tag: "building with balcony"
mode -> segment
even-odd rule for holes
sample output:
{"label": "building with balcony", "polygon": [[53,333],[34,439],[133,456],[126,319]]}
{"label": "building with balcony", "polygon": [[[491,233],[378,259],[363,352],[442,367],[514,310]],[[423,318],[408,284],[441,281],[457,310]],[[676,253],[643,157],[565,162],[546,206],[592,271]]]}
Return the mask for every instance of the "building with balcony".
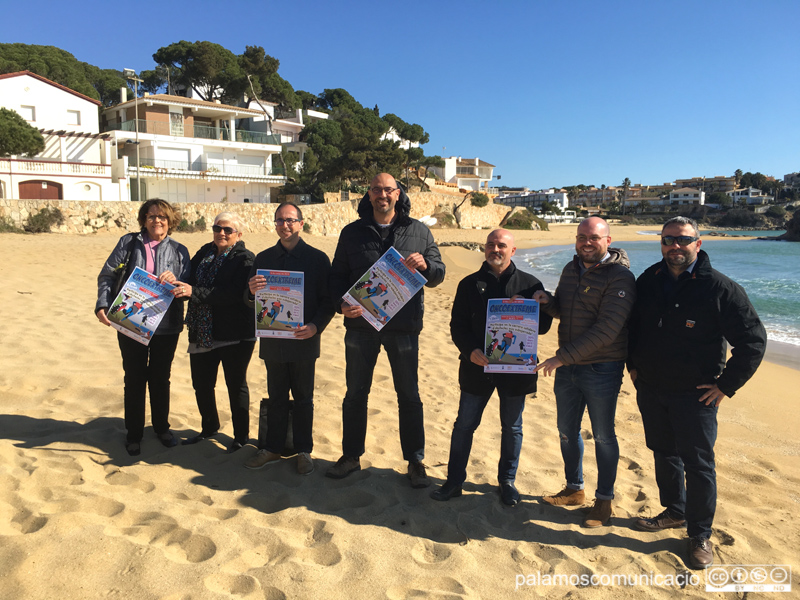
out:
{"label": "building with balcony", "polygon": [[685,179],[675,179],[675,188],[691,188],[708,193],[717,192],[722,192],[726,193],[732,191],[736,188],[736,178],[732,176],[731,177],[723,176],[716,176],[712,177],[696,177]]}
{"label": "building with balcony", "polygon": [[455,184],[459,189],[489,192],[489,185],[493,178],[493,170],[495,166],[477,158],[465,159],[455,157],[444,158],[445,167],[433,167],[429,169],[445,182]]}
{"label": "building with balcony", "polygon": [[[280,162],[281,133],[260,131],[250,123],[255,119],[265,120],[263,111],[178,96],[159,94],[129,100],[123,97],[121,103],[103,111],[101,127],[108,133],[116,151],[113,159],[114,173],[133,182],[131,199],[163,198],[171,202],[271,202],[276,187],[283,186],[287,178]],[[135,183],[137,179],[141,181],[138,195]]]}
{"label": "building with balcony", "polygon": [[669,197],[669,202],[670,206],[675,207],[688,206],[686,207],[701,206],[705,204],[705,192],[692,188],[679,188],[670,192]]}
{"label": "building with balcony", "polygon": [[734,205],[740,204],[753,205],[762,205],[772,203],[775,197],[767,195],[760,189],[750,187],[741,189],[734,190],[727,193],[731,198]]}
{"label": "building with balcony", "polygon": [[16,157],[0,158],[0,198],[56,200],[112,201],[128,200],[127,184],[114,177],[111,163],[112,153],[109,136],[99,133],[98,112],[100,102],[31,72],[23,71],[0,75],[0,107],[16,111],[31,125],[41,132],[45,141],[45,150],[33,158]]}
{"label": "building with balcony", "polygon": [[[241,120],[238,127],[252,131],[273,134],[280,136],[280,142],[284,150],[298,153],[300,163],[304,162],[305,153],[308,148],[307,144],[300,140],[300,133],[305,126],[316,121],[329,119],[329,114],[322,112],[308,109],[287,109],[280,107],[275,103],[267,101],[246,100],[242,103],[248,108],[259,112],[259,116]],[[265,110],[269,118],[264,115]]]}

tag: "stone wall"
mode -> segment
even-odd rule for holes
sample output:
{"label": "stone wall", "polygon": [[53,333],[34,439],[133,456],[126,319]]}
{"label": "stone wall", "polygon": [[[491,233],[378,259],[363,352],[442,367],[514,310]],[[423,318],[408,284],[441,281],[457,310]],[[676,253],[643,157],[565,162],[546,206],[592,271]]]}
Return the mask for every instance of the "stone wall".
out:
{"label": "stone wall", "polygon": [[[137,219],[139,204],[134,202],[114,202],[47,200],[22,200],[0,199],[0,218],[20,228],[27,222],[28,217],[47,207],[60,209],[65,219],[63,226],[52,228],[56,232],[84,234],[99,232],[122,232],[139,230]],[[192,224],[202,217],[209,228],[215,216],[224,211],[231,211],[241,216],[251,232],[274,232],[274,214],[277,204],[203,203],[181,203],[176,205],[183,219]],[[334,203],[302,205],[304,220],[311,233],[318,235],[337,235],[345,225],[357,218],[356,207],[357,201]],[[496,228],[509,211],[508,207],[492,203],[483,208],[472,207],[467,201],[457,212],[462,228]],[[453,214],[455,206],[461,202],[461,198],[446,194],[414,192],[410,194],[412,207],[411,215],[416,218],[442,213]]]}

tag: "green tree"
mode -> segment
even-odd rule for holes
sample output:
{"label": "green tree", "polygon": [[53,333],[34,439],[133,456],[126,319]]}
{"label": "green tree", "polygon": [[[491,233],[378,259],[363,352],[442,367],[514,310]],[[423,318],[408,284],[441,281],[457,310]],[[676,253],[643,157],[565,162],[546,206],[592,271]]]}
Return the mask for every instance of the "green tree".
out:
{"label": "green tree", "polygon": [[239,61],[242,72],[246,75],[251,75],[254,80],[253,84],[259,97],[265,100],[276,103],[287,108],[295,109],[301,107],[301,101],[290,84],[277,73],[280,64],[278,60],[266,54],[264,48],[260,46],[246,46],[245,52],[239,56]]}
{"label": "green tree", "polygon": [[0,157],[8,157],[13,155],[33,157],[43,151],[45,147],[45,141],[40,132],[29,124],[14,110],[0,108]]}
{"label": "green tree", "polygon": [[645,199],[641,199],[638,204],[640,214],[644,214],[646,212],[650,210],[650,203],[649,201]]}
{"label": "green tree", "polygon": [[723,192],[714,192],[706,196],[706,203],[711,204],[717,204],[724,208],[726,208],[732,205],[732,198],[727,194]]}
{"label": "green tree", "polygon": [[744,172],[740,169],[736,169],[735,174],[734,172],[735,183],[735,187],[738,188],[742,177]]}
{"label": "green tree", "polygon": [[746,172],[741,178],[740,184],[742,188],[754,188],[763,190],[767,184],[767,177],[759,172],[754,173]]}
{"label": "green tree", "polygon": [[153,61],[176,75],[175,83],[192,89],[203,99],[209,101],[217,98],[229,103],[236,101],[248,87],[247,78],[241,68],[239,58],[229,50],[220,45],[206,41],[188,42],[183,40],[158,49],[153,55]]}
{"label": "green tree", "polygon": [[626,204],[625,201],[628,195],[628,191],[631,185],[630,179],[627,176],[623,181],[621,185],[622,191],[620,200],[622,212],[623,216],[625,213],[625,208]]}

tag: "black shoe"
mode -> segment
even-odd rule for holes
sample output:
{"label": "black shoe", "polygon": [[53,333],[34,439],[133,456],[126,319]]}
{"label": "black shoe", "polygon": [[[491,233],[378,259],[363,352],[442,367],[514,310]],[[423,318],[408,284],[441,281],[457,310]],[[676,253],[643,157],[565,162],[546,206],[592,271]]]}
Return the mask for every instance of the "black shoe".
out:
{"label": "black shoe", "polygon": [[509,506],[516,506],[520,500],[520,495],[513,482],[500,482],[500,493],[502,502]]}
{"label": "black shoe", "polygon": [[188,438],[181,441],[181,445],[193,445],[201,441],[214,437],[218,433],[217,431],[209,433],[202,432],[199,434]]}
{"label": "black shoe", "polygon": [[226,454],[231,454],[243,448],[244,444],[243,443],[238,441],[233,441],[226,451]]}
{"label": "black shoe", "polygon": [[168,430],[167,432],[158,435],[158,439],[165,447],[170,448],[174,447],[178,444],[178,440],[172,432]]}
{"label": "black shoe", "polygon": [[447,501],[455,497],[460,497],[462,494],[462,486],[454,483],[446,482],[441,486],[430,493],[431,498],[438,501]]}
{"label": "black shoe", "polygon": [[125,446],[127,453],[131,456],[137,456],[141,454],[141,447],[139,442],[126,442]]}

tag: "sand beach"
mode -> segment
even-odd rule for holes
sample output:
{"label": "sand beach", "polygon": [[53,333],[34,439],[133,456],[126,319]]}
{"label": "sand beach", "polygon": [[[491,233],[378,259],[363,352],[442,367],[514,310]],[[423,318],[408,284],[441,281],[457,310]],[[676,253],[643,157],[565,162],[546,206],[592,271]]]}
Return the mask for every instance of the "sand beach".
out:
{"label": "sand beach", "polygon": [[[651,453],[647,450],[633,388],[626,374],[618,404],[617,429],[621,453],[612,526],[591,530],[581,529],[582,512],[540,504],[541,495],[561,489],[563,477],[551,378],[540,378],[538,395],[528,399],[524,417],[524,439],[517,484],[524,501],[514,509],[500,504],[495,478],[500,435],[496,398],[491,401],[475,439],[463,497],[439,504],[408,485],[399,445],[396,399],[386,355],[379,357],[372,389],[364,470],[339,481],[324,477],[324,470],[341,455],[341,402],[345,392],[342,316],[337,316],[323,335],[315,389],[315,473],[298,477],[293,458],[254,472],[241,466],[256,447],[225,455],[232,431],[222,376],[217,386],[222,435],[193,446],[165,449],[147,426],[141,456],[129,457],[124,448],[121,361],[114,331],[101,325],[93,315],[97,273],[119,236],[115,235],[0,235],[0,318],[5,332],[0,358],[0,599],[188,599],[489,598],[674,598],[731,598],[730,594],[706,593],[704,572],[686,586],[657,577],[685,573],[685,531],[646,534],[632,529],[635,518],[661,512]],[[719,496],[714,528],[715,560],[720,565],[797,565],[800,527],[794,519],[800,509],[799,370],[765,361],[750,383],[720,406],[717,457]],[[444,284],[426,292],[425,326],[420,339],[420,389],[425,408],[428,473],[437,485],[445,479],[450,435],[458,406],[457,352],[449,337],[450,308],[458,281],[481,265],[482,254],[458,247],[441,248],[448,269]],[[171,428],[184,438],[199,430],[200,422],[192,388],[184,333],[173,365]],[[545,574],[652,576],[652,585],[547,585]],[[546,232],[517,233],[519,248],[573,243],[575,225],[559,225]],[[251,439],[256,438],[259,399],[266,395],[266,371],[256,353],[250,365]],[[592,496],[597,475],[588,417],[584,419],[586,495]],[[485,241],[486,230],[434,230],[437,241]],[[612,226],[613,246],[640,239],[644,226]],[[275,234],[245,234],[244,241],[255,253],[276,242]],[[192,254],[212,237],[210,233],[176,234]],[[551,357],[557,344],[555,328],[539,340],[540,357]],[[337,238],[305,236],[307,242],[332,255]]]}

